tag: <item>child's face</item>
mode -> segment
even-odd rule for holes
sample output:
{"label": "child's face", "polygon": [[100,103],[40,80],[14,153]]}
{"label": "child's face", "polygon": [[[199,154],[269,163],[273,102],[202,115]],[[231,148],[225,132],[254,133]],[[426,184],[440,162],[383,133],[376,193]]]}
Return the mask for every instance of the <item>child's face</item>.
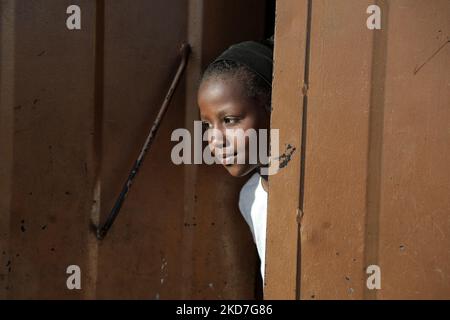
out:
{"label": "child's face", "polygon": [[222,133],[223,141],[217,141],[220,139],[211,138],[208,142],[213,156],[217,147],[225,147],[233,142],[235,153],[228,159],[227,163],[234,162],[231,164],[223,164],[225,168],[232,176],[239,177],[243,176],[251,172],[256,168],[261,164],[249,164],[249,139],[247,135],[245,141],[245,164],[237,164],[237,155],[244,150],[239,150],[237,142],[235,138],[226,136],[225,129],[241,129],[245,131],[252,128],[258,132],[258,129],[269,129],[270,121],[270,115],[262,105],[255,99],[249,98],[245,93],[244,89],[239,80],[234,79],[216,78],[212,77],[202,82],[198,92],[198,102],[201,120],[211,129],[217,129]]}

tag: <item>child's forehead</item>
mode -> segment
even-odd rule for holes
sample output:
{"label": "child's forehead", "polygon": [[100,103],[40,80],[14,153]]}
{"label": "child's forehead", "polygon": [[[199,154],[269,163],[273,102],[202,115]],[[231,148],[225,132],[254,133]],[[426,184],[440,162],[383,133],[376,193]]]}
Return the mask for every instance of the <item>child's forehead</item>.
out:
{"label": "child's forehead", "polygon": [[231,77],[212,77],[204,80],[199,89],[199,100],[203,98],[209,100],[220,100],[241,99],[245,99],[246,96],[245,91],[245,87],[239,79]]}

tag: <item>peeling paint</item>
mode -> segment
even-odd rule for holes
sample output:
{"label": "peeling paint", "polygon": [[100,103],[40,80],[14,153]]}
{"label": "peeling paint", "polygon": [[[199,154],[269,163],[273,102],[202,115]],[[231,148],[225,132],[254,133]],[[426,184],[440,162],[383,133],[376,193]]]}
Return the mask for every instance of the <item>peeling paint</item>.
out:
{"label": "peeling paint", "polygon": [[291,160],[292,156],[296,149],[295,147],[289,144],[287,144],[286,150],[279,158],[280,163],[279,166],[280,169],[286,167]]}

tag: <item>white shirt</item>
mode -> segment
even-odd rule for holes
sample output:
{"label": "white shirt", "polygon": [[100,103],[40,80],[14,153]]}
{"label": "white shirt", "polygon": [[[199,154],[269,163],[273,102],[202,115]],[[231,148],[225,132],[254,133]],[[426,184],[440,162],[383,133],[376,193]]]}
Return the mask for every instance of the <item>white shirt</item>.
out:
{"label": "white shirt", "polygon": [[265,260],[266,232],[267,208],[268,195],[262,185],[262,179],[259,173],[255,173],[246,183],[242,188],[240,192],[239,203],[239,208],[245,220],[249,226],[253,236],[261,262],[260,271],[264,282]]}

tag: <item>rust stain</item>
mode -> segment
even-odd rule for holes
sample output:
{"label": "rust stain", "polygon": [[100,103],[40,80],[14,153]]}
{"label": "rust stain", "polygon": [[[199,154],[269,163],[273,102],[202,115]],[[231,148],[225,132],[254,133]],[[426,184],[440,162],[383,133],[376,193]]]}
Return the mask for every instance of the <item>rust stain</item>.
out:
{"label": "rust stain", "polygon": [[290,161],[292,157],[292,156],[296,149],[295,147],[288,144],[286,150],[279,158],[280,162],[279,167],[280,169],[286,167]]}

